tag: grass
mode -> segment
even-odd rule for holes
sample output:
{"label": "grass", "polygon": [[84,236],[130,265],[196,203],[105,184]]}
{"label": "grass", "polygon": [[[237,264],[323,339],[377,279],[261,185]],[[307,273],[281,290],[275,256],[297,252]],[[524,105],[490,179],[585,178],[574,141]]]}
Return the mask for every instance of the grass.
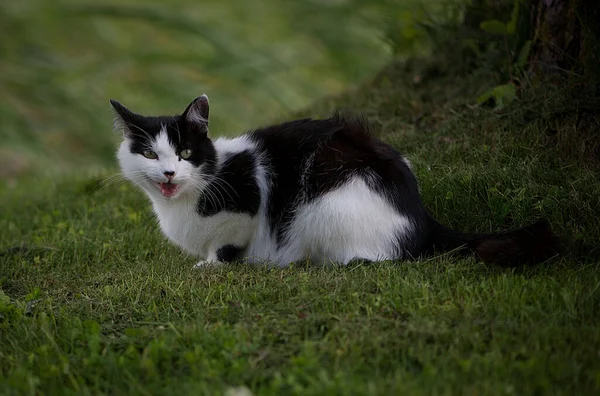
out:
{"label": "grass", "polygon": [[457,71],[442,57],[394,64],[357,90],[317,103],[305,112],[324,115],[336,106],[364,112],[373,122],[374,132],[409,156],[421,183],[424,200],[440,220],[461,230],[488,231],[521,225],[546,216],[566,243],[563,257],[537,267],[506,270],[444,256],[413,262],[389,262],[341,267],[316,268],[299,264],[284,269],[236,265],[192,271],[193,260],[161,238],[146,199],[129,185],[98,187],[104,175],[73,174],[57,178],[38,178],[3,184],[1,194],[0,393],[11,394],[223,394],[246,386],[255,394],[591,394],[600,393],[600,265],[598,254],[600,194],[594,141],[589,132],[599,128],[596,115],[570,111],[571,92],[578,92],[577,101],[587,100],[580,89],[532,89],[522,92],[520,101],[499,112],[470,105],[496,78],[490,70]]}

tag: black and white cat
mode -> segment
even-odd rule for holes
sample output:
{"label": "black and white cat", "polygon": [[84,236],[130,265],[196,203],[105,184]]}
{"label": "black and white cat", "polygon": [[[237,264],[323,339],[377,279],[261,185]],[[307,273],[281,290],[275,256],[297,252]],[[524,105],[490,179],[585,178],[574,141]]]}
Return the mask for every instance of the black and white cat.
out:
{"label": "black and white cat", "polygon": [[417,181],[406,158],[391,147],[371,135],[365,121],[338,116],[323,120],[303,119],[255,130],[235,138],[210,139],[208,135],[209,104],[207,95],[203,95],[193,101],[180,116],[145,117],[132,112],[116,101],[110,101],[117,113],[116,122],[124,137],[117,154],[123,175],[142,189],[150,199],[164,235],[184,250],[203,259],[196,266],[246,259],[251,262],[270,262],[281,266],[305,260],[320,264],[333,262],[346,264],[354,260],[376,261],[398,259],[412,259],[434,251],[454,250],[474,253],[485,262],[509,265],[546,260],[556,253],[556,239],[545,221],[527,227],[499,234],[485,235],[468,235],[453,231],[439,224],[429,215],[421,201]]}

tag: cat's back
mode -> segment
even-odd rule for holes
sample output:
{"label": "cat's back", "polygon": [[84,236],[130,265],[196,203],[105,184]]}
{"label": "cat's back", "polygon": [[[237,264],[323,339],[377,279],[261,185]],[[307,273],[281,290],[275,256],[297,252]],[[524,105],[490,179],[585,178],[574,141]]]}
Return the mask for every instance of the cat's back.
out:
{"label": "cat's back", "polygon": [[303,160],[322,147],[326,147],[328,143],[337,142],[349,148],[361,146],[367,149],[375,147],[378,141],[371,134],[366,121],[356,117],[351,117],[335,114],[331,117],[326,119],[319,119],[305,118],[274,125],[254,130],[248,133],[247,137],[252,141],[275,162],[285,162],[287,167]]}
{"label": "cat's back", "polygon": [[274,153],[280,153],[284,156],[291,158],[295,157],[300,153],[311,151],[320,144],[330,139],[334,134],[343,128],[336,118],[318,119],[305,118],[274,125],[254,130],[248,133],[248,137],[265,150]]}
{"label": "cat's back", "polygon": [[320,173],[338,164],[344,164],[343,168],[347,170],[368,167],[385,178],[392,177],[399,172],[403,177],[410,176],[411,171],[405,158],[395,149],[378,139],[371,133],[368,122],[360,117],[336,114],[326,119],[316,119],[306,118],[275,125],[251,131],[246,135],[268,158],[271,164],[276,168],[285,168],[289,171],[307,166]]}

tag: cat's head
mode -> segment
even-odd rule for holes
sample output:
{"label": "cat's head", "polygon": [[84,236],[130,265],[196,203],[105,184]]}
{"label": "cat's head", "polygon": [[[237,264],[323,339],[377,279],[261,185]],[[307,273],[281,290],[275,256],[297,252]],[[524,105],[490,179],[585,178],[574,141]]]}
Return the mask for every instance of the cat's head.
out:
{"label": "cat's head", "polygon": [[152,199],[172,200],[182,196],[195,195],[205,187],[209,175],[214,172],[216,160],[215,149],[208,135],[209,104],[207,95],[202,95],[194,100],[181,115],[171,116],[147,117],[132,112],[117,101],[111,100],[111,104],[116,113],[115,124],[118,130],[122,131],[124,139],[119,148],[117,155],[123,175],[147,192]]}

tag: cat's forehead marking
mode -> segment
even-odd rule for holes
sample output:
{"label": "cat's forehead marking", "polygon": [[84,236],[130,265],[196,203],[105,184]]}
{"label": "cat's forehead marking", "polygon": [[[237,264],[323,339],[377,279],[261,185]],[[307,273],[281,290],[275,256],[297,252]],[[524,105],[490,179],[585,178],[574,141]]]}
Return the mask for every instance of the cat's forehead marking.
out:
{"label": "cat's forehead marking", "polygon": [[167,129],[166,125],[162,124],[160,130],[155,139],[154,147],[155,145],[155,150],[159,156],[174,155],[174,148],[171,144],[170,140],[168,136]]}
{"label": "cat's forehead marking", "polygon": [[182,141],[182,136],[181,131],[179,125],[177,121],[173,121],[168,125],[164,125],[163,127],[166,134],[169,135],[168,131],[170,131],[170,136],[169,136],[170,140],[174,146],[181,143]]}

